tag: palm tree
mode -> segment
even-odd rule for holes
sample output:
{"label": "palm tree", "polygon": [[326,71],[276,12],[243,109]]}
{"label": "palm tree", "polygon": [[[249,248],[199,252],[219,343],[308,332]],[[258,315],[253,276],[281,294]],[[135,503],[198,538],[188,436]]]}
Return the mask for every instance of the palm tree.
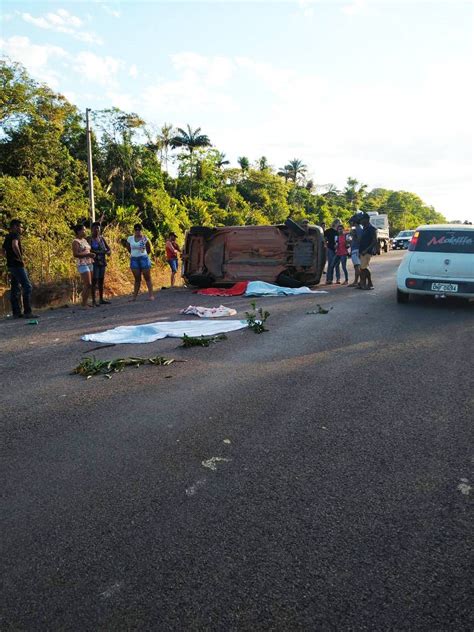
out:
{"label": "palm tree", "polygon": [[331,184],[325,185],[326,191],[322,194],[325,198],[329,199],[333,199],[337,197],[341,193],[340,191],[335,184],[329,183]]}
{"label": "palm tree", "polygon": [[230,164],[230,161],[226,159],[226,157],[225,153],[221,152],[219,152],[216,162],[216,164],[219,169],[226,165]]}
{"label": "palm tree", "polygon": [[165,166],[165,170],[168,171],[168,151],[171,146],[171,142],[173,137],[173,128],[172,124],[165,123],[161,128],[160,133],[157,137],[157,141],[159,142],[159,146],[161,154],[161,158],[164,160]]}
{"label": "palm tree", "polygon": [[192,129],[188,123],[186,131],[181,128],[177,128],[177,134],[170,139],[170,144],[173,149],[181,147],[188,150],[190,158],[190,183],[189,196],[192,197],[193,162],[193,155],[196,148],[207,147],[211,145],[210,141],[207,135],[201,134],[201,128]]}
{"label": "palm tree", "polygon": [[357,212],[361,200],[365,194],[367,189],[367,185],[360,183],[357,179],[349,177],[347,180],[347,184],[344,190],[344,194],[346,201],[351,207],[353,212]]}
{"label": "palm tree", "polygon": [[276,174],[280,176],[285,178],[285,183],[287,183],[291,176],[288,165],[287,165],[284,167],[279,169],[278,173]]}
{"label": "palm tree", "polygon": [[295,158],[290,161],[285,167],[289,174],[289,179],[293,180],[296,187],[298,178],[304,179],[307,171],[307,166],[300,160]]}
{"label": "palm tree", "polygon": [[260,171],[264,171],[268,170],[270,165],[269,166],[268,160],[266,156],[262,156],[258,161],[258,167]]}
{"label": "palm tree", "polygon": [[237,158],[237,163],[238,163],[243,173],[249,170],[250,166],[250,162],[248,158],[244,156]]}

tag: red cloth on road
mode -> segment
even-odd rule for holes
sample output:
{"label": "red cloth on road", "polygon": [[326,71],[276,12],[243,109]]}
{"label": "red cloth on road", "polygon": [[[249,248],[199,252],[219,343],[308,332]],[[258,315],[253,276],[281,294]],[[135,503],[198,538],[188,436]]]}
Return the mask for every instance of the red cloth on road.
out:
{"label": "red cloth on road", "polygon": [[243,281],[237,283],[229,288],[210,288],[199,290],[198,289],[197,293],[202,295],[219,296],[234,296],[243,295],[247,289],[248,281]]}

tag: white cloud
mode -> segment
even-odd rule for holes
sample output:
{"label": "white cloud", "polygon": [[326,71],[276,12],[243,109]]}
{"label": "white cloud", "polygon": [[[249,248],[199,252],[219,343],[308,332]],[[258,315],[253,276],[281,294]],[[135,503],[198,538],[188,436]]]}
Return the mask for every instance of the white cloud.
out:
{"label": "white cloud", "polygon": [[89,31],[80,30],[83,25],[83,21],[78,17],[65,10],[60,8],[55,13],[49,12],[42,16],[36,17],[27,12],[19,13],[24,21],[40,28],[70,35],[80,41],[96,44],[101,44],[102,40],[94,33]]}
{"label": "white cloud", "polygon": [[115,87],[118,83],[117,75],[124,66],[124,61],[110,56],[100,56],[88,51],[83,51],[76,56],[74,63],[74,68],[81,76],[81,78],[97,83],[101,85]]}
{"label": "white cloud", "polygon": [[144,93],[143,102],[146,110],[152,112],[173,110],[175,116],[187,116],[191,108],[196,112],[200,111],[226,113],[234,112],[237,108],[233,97],[228,94],[228,84],[235,70],[235,64],[233,60],[227,57],[217,56],[207,57],[191,52],[182,52],[171,56],[171,61],[176,78],[171,80],[161,80],[150,86]]}
{"label": "white cloud", "polygon": [[[13,36],[7,39],[0,39],[0,47],[12,60],[21,62],[38,79],[47,83],[53,88],[58,88],[60,80],[60,74],[57,65],[59,61],[65,61],[68,57],[68,53],[61,47],[50,45],[38,45],[31,42],[28,37],[20,36]],[[54,70],[49,67],[50,62],[54,62],[56,67]]]}
{"label": "white cloud", "polygon": [[138,76],[138,70],[136,65],[135,64],[131,64],[129,68],[128,73],[130,77],[135,78]]}
{"label": "white cloud", "polygon": [[365,11],[367,7],[367,0],[354,0],[349,4],[345,5],[341,7],[341,11],[345,14],[350,16],[359,14]]}
{"label": "white cloud", "polygon": [[121,17],[121,13],[118,9],[114,9],[107,5],[103,4],[102,5],[102,9],[108,14],[113,17],[117,18],[117,19]]}

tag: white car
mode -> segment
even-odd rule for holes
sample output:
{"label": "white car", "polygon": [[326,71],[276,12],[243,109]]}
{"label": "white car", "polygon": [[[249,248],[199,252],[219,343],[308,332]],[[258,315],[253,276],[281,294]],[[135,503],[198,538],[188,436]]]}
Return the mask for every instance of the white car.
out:
{"label": "white car", "polygon": [[474,298],[474,226],[459,224],[440,224],[438,225],[424,225],[417,228],[413,235],[406,253],[398,269],[397,276],[397,302],[402,303],[408,303],[410,294],[427,295],[456,296],[470,299]]}

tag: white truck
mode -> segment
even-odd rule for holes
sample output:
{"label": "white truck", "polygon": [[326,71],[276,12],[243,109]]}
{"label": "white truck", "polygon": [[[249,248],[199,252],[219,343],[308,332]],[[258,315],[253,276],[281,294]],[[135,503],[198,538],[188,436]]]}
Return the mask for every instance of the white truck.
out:
{"label": "white truck", "polygon": [[390,244],[389,227],[388,216],[385,214],[380,214],[377,212],[367,212],[370,217],[370,222],[377,230],[378,243],[377,246],[377,254],[381,254],[382,250],[385,253],[389,251]]}

